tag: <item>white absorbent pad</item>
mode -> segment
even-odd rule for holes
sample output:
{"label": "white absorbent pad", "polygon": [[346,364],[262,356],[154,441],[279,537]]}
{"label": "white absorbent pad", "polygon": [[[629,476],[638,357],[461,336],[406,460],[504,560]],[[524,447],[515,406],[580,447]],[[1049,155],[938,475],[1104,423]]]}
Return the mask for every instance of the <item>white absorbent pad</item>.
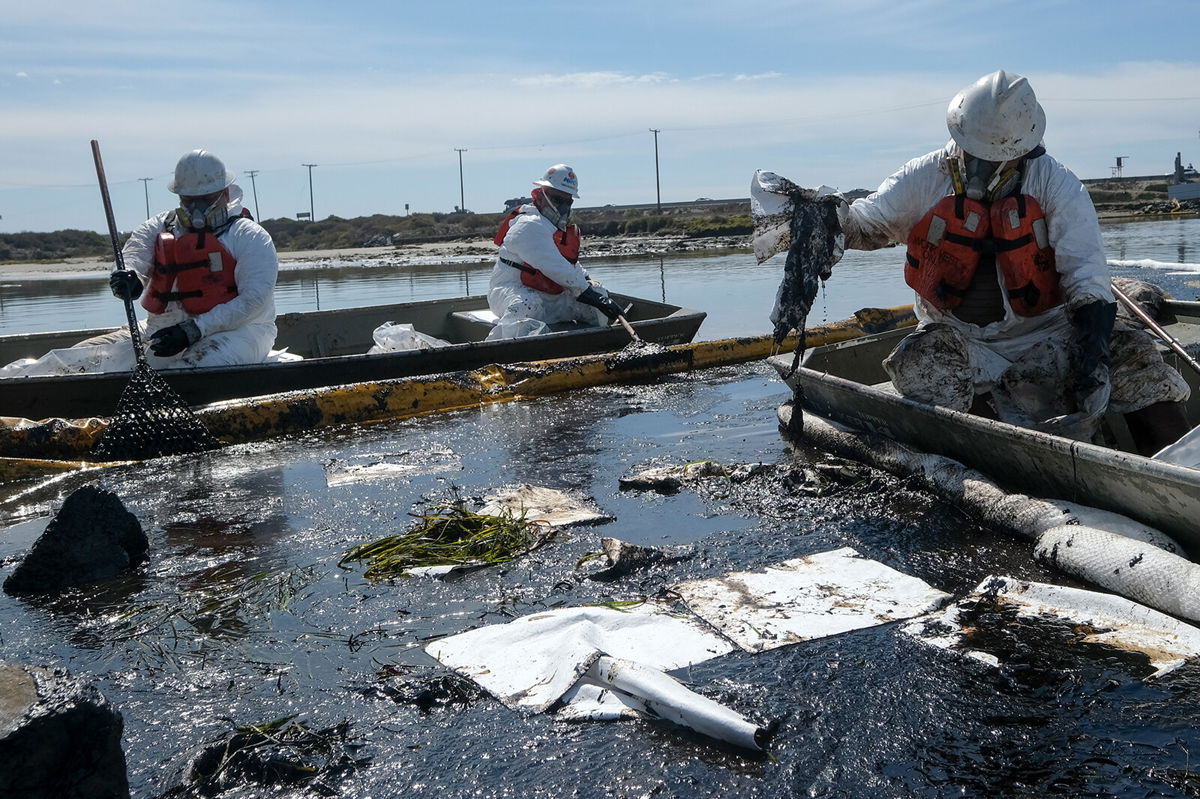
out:
{"label": "white absorbent pad", "polygon": [[1098,643],[1145,654],[1155,671],[1149,678],[1160,677],[1200,652],[1200,629],[1145,606],[1116,595],[1080,589],[992,576],[980,583],[969,596],[947,607],[940,613],[908,622],[900,628],[903,632],[927,644],[958,652],[993,666],[1001,665],[998,656],[970,648],[969,629],[964,628],[964,613],[978,602],[989,601],[1013,610],[1023,619],[1043,618],[1069,622],[1075,626],[1081,642]]}
{"label": "white absorbent pad", "polygon": [[426,646],[426,651],[446,666],[478,683],[511,709],[543,713],[561,700],[560,717],[609,719],[646,712],[735,744],[756,749],[762,730],[739,715],[691,691],[665,673],[732,652],[738,645],[749,653],[906,618],[940,607],[949,597],[919,580],[862,557],[849,548],[788,561],[758,572],[745,572],[673,586],[693,615],[681,615],[650,603],[627,609],[588,607],[553,610],[445,638]]}
{"label": "white absorbent pad", "polygon": [[786,561],[757,572],[737,572],[718,578],[683,583],[672,588],[693,612],[710,623],[748,652],[757,652],[908,618],[938,609],[951,597],[918,579],[861,556],[850,547]]}

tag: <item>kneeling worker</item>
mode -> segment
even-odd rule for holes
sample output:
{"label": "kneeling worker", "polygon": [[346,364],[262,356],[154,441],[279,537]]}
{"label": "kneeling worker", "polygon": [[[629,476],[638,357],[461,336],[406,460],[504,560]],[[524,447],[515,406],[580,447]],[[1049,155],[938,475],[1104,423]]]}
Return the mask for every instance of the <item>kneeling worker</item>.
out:
{"label": "kneeling worker", "polygon": [[580,233],[577,225],[568,224],[572,203],[579,197],[577,176],[570,166],[559,164],[549,168],[542,178],[533,182],[532,202],[521,206],[504,219],[493,241],[501,248],[491,278],[488,296],[489,307],[499,320],[488,339],[519,337],[546,332],[549,324],[573,321],[596,325],[614,321],[623,313],[606,291],[579,266]]}
{"label": "kneeling worker", "polygon": [[[134,230],[122,251],[126,269],[113,272],[109,284],[115,297],[139,299],[149,315],[141,327],[148,340],[148,361],[156,368],[232,365],[265,361],[276,336],[274,294],[279,265],[271,236],[242,209],[242,192],[221,160],[206,150],[194,150],[180,157],[167,189],[180,196],[180,207],[154,216]],[[76,346],[94,345],[115,335],[130,335],[124,330]]]}

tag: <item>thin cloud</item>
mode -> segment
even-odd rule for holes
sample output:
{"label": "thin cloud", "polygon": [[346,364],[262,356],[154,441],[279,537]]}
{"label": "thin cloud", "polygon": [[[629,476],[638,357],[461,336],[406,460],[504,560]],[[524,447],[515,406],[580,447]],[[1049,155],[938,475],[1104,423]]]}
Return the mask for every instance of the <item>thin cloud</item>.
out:
{"label": "thin cloud", "polygon": [[582,72],[557,75],[547,74],[515,78],[513,84],[523,87],[569,87],[585,89],[593,89],[612,86],[643,85],[676,82],[676,79],[666,73],[659,72],[637,75],[611,71]]}

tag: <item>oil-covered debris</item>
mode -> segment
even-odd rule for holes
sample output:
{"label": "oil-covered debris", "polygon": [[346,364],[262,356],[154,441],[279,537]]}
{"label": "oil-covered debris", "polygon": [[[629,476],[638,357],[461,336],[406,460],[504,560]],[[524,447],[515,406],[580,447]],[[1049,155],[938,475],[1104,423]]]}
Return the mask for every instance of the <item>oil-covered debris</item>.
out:
{"label": "oil-covered debris", "polygon": [[227,734],[206,744],[183,768],[176,780],[158,799],[195,799],[229,795],[248,795],[240,792],[260,786],[276,790],[301,787],[314,796],[335,796],[340,794],[336,787],[344,778],[369,765],[370,759],[357,757],[362,745],[350,736],[350,723],[345,721],[330,727],[314,730],[293,714],[258,724],[237,726]]}
{"label": "oil-covered debris", "polygon": [[0,455],[5,457],[47,459],[77,459],[93,448],[106,428],[106,422],[98,417],[74,420],[55,418],[43,419],[38,421],[11,417],[0,417]]}
{"label": "oil-covered debris", "polygon": [[117,495],[92,485],[85,485],[71,494],[24,559],[4,582],[4,590],[10,594],[55,592],[65,588],[114,577],[136,566],[145,559],[148,549],[148,540],[136,517],[127,510]]}
{"label": "oil-covered debris", "polygon": [[[1087,590],[993,576],[984,580],[971,595],[928,618],[912,620],[901,629],[926,644],[955,651],[993,666],[1020,671],[1030,648],[1044,653],[1038,668],[1066,672],[1075,668],[1079,657],[1090,647],[1099,647],[1099,660],[1106,660],[1119,652],[1135,670],[1146,669],[1147,660],[1154,677],[1160,677],[1200,654],[1200,629],[1122,597]],[[1051,668],[1050,652],[1055,653]]]}
{"label": "oil-covered debris", "polygon": [[378,682],[371,686],[369,693],[383,697],[399,704],[416,706],[422,713],[429,713],[438,708],[465,707],[484,696],[484,691],[474,682],[456,674],[440,673],[432,677],[428,675],[428,669],[422,669],[423,675],[413,675],[413,667],[387,665],[378,674]]}
{"label": "oil-covered debris", "polygon": [[601,552],[584,557],[576,567],[580,568],[596,559],[603,558],[607,566],[587,575],[589,579],[605,582],[617,580],[636,572],[658,565],[670,565],[690,558],[694,553],[691,548],[685,547],[657,548],[640,546],[609,537],[601,538]]}
{"label": "oil-covered debris", "polygon": [[590,501],[567,492],[549,488],[524,484],[498,490],[484,497],[484,503],[478,513],[499,516],[506,514],[530,522],[556,527],[578,524],[590,524],[610,521],[612,516],[603,512]]}
{"label": "oil-covered debris", "polygon": [[506,509],[495,515],[475,512],[467,508],[464,500],[459,499],[450,503],[428,507],[424,512],[410,513],[417,521],[409,531],[388,536],[354,547],[341,558],[339,565],[366,561],[365,577],[375,580],[399,577],[418,567],[490,565],[506,563],[528,554],[554,538],[553,528],[543,522],[530,520],[523,514],[515,515]]}
{"label": "oil-covered debris", "polygon": [[668,495],[677,493],[686,485],[698,482],[708,478],[723,478],[733,483],[742,483],[773,468],[766,464],[737,464],[726,466],[712,460],[702,460],[682,465],[650,468],[633,475],[619,479],[619,487],[624,490],[634,490],[651,491]]}
{"label": "oil-covered debris", "polygon": [[[1158,285],[1144,281],[1131,278],[1114,277],[1112,282],[1118,289],[1141,307],[1152,319],[1165,323],[1174,320],[1162,319],[1164,303],[1172,297]],[[1118,304],[1118,315],[1131,319],[1136,319],[1124,305]]]}

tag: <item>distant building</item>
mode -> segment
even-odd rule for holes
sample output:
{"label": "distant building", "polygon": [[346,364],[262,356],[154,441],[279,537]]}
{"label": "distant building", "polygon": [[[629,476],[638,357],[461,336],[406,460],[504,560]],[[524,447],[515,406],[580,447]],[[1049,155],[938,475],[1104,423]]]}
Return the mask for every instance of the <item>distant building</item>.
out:
{"label": "distant building", "polygon": [[1172,177],[1172,184],[1167,187],[1168,199],[1176,201],[1181,201],[1196,199],[1200,199],[1200,182],[1195,182],[1200,175],[1190,162],[1185,168],[1182,163],[1181,153],[1177,152],[1174,164],[1174,171]]}

